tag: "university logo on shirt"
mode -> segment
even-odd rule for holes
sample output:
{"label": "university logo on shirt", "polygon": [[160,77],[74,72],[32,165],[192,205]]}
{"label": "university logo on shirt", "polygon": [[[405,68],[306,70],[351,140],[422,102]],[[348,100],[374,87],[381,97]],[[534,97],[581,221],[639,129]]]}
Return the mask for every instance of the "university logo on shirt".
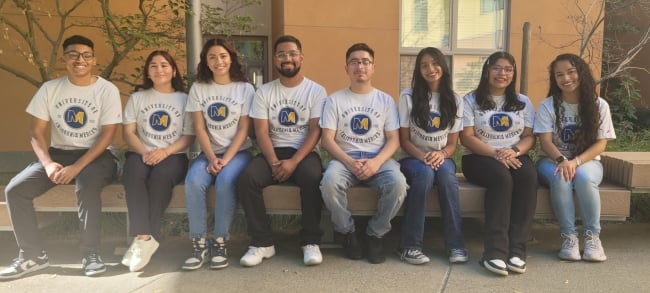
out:
{"label": "university logo on shirt", "polygon": [[427,127],[426,132],[428,133],[432,133],[436,132],[440,130],[440,120],[441,118],[439,114],[434,112],[430,112],[429,119],[427,123]]}
{"label": "university logo on shirt", "polygon": [[501,132],[507,131],[507,130],[511,128],[513,119],[508,115],[504,113],[497,113],[492,115],[489,119],[489,123],[491,128],[496,131]]}
{"label": "university logo on shirt", "polygon": [[568,124],[570,125],[565,125],[562,129],[560,133],[560,139],[565,143],[570,143],[574,142],[574,136],[577,129],[577,125],[575,124]]}
{"label": "university logo on shirt", "polygon": [[149,119],[149,123],[152,129],[156,130],[157,131],[162,131],[166,130],[169,126],[171,122],[170,114],[164,111],[157,111],[152,114]]}
{"label": "university logo on shirt", "polygon": [[220,103],[214,103],[208,107],[208,116],[214,121],[219,122],[223,121],[228,117],[229,111],[228,107],[224,104]]}
{"label": "university logo on shirt", "polygon": [[87,123],[87,117],[86,113],[83,108],[76,106],[72,106],[74,107],[71,107],[65,111],[65,123],[69,126],[76,129],[81,128]]}
{"label": "university logo on shirt", "polygon": [[278,121],[281,125],[286,126],[293,126],[297,124],[298,119],[298,115],[295,109],[287,107],[280,110],[278,117]]}
{"label": "university logo on shirt", "polygon": [[366,134],[371,128],[372,127],[372,123],[370,119],[367,115],[361,114],[359,114],[352,117],[350,125],[351,125],[351,129],[355,134],[362,135]]}

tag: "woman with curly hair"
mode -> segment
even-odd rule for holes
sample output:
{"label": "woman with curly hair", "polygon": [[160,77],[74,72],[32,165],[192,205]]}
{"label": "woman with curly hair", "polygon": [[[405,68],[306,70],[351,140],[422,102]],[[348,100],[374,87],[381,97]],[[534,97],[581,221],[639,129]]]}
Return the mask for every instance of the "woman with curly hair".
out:
{"label": "woman with curly hair", "polygon": [[[231,43],[221,38],[207,40],[200,54],[200,61],[197,67],[197,80],[192,86],[189,93],[186,111],[192,115],[195,127],[196,137],[202,152],[194,161],[189,169],[185,182],[185,202],[188,213],[190,237],[192,241],[192,254],[182,265],[183,270],[195,270],[201,268],[205,261],[209,261],[209,269],[220,269],[228,266],[226,244],[229,239],[229,229],[233,219],[236,207],[236,180],[252,158],[250,150],[252,143],[248,135],[250,120],[248,115],[252,104],[254,89],[245,76],[237,53]],[[210,185],[214,185],[214,192],[211,196],[215,197],[213,238],[208,238],[206,197]]]}
{"label": "woman with curly hair", "polygon": [[425,217],[424,215],[426,199],[436,182],[438,192],[438,198],[442,213],[446,249],[451,263],[466,262],[468,258],[461,229],[462,220],[460,212],[458,183],[454,161],[452,157],[456,150],[459,133],[462,129],[462,100],[453,92],[452,81],[449,68],[442,52],[435,48],[429,47],[421,50],[417,56],[413,72],[412,87],[404,90],[400,95],[399,104],[400,127],[399,132],[401,148],[399,153],[401,168],[410,187],[405,200],[400,247],[400,259],[411,264],[421,264],[429,262],[429,258],[422,252]]}
{"label": "woman with curly hair", "polygon": [[481,78],[477,89],[464,97],[464,105],[463,130],[460,135],[461,142],[465,148],[462,159],[463,172],[468,181],[486,188],[484,203],[485,217],[485,234],[483,259],[481,263],[486,269],[498,275],[507,276],[509,271],[523,274],[526,270],[526,251],[536,204],[537,176],[534,164],[527,153],[535,144],[533,133],[534,110],[529,98],[516,92],[515,86],[517,73],[516,64],[513,56],[506,52],[496,52],[489,56],[483,65]]}
{"label": "woman with curly hair", "polygon": [[[548,96],[539,106],[534,127],[534,131],[539,137],[543,154],[537,165],[541,183],[549,187],[554,212],[559,222],[563,243],[558,255],[560,259],[575,261],[582,259],[589,261],[606,261],[606,256],[599,237],[600,231],[600,213],[601,207],[598,187],[603,177],[603,168],[600,162],[600,154],[605,150],[607,141],[616,138],[612,122],[609,106],[606,101],[597,95],[595,82],[588,64],[579,56],[572,54],[561,54],[549,65],[549,74],[550,84]],[[577,199],[584,228],[584,254],[580,256],[578,234],[575,223],[574,190]]]}

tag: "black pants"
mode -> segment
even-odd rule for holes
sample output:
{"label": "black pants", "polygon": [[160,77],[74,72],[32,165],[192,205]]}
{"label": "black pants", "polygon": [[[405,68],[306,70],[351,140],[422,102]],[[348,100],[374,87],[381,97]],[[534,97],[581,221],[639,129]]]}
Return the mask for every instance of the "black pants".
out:
{"label": "black pants", "polygon": [[142,156],[133,152],[127,152],[124,170],[123,183],[125,188],[128,213],[130,227],[129,232],[131,236],[140,235],[153,235],[155,239],[160,239],[160,231],[162,215],[168,206],[172,195],[173,187],[183,181],[188,168],[188,159],[186,154],[175,154],[169,156],[158,164],[153,166],[146,165],[142,160]]}
{"label": "black pants", "polygon": [[[38,232],[38,226],[33,201],[55,185],[48,177],[44,168],[39,162],[33,162],[11,180],[5,189],[6,198],[17,243],[26,258],[34,258],[39,255],[44,248]],[[108,150],[98,157],[84,168],[80,172],[74,180],[81,234],[81,242],[80,247],[82,254],[97,253],[100,247],[101,225],[101,191],[104,186],[115,180],[117,165],[115,158]],[[70,165],[77,161],[87,150],[62,150],[50,148],[50,156],[56,162],[64,166]]]}
{"label": "black pants", "polygon": [[[263,155],[258,155],[248,165],[238,178],[237,189],[239,200],[245,212],[248,228],[248,232],[252,239],[251,246],[266,247],[273,245],[272,233],[270,219],[267,214],[262,193],[264,187],[279,183],[272,178],[272,170]],[[322,163],[318,154],[312,152],[297,165],[293,175],[286,181],[296,183],[300,188],[302,217],[301,219],[302,229],[300,233],[301,245],[312,244],[320,244],[323,233],[320,227],[320,223],[322,208],[322,200],[319,186],[322,175]],[[291,148],[274,148],[278,159],[283,160],[291,158],[298,150]]]}
{"label": "black pants", "polygon": [[519,169],[509,169],[493,158],[473,154],[462,156],[462,168],[465,176],[469,182],[477,184],[486,188],[484,201],[485,221],[484,251],[483,256],[484,260],[499,259],[506,261],[508,258],[516,256],[525,261],[527,244],[536,207],[537,187],[537,175],[535,165],[527,154],[517,157],[523,163]]}

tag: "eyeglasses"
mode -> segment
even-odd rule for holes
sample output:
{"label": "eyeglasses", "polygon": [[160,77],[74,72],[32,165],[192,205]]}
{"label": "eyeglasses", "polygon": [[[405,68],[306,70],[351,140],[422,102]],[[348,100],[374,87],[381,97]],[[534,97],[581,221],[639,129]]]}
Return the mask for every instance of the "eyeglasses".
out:
{"label": "eyeglasses", "polygon": [[503,72],[507,74],[511,74],[514,73],[514,67],[509,66],[505,67],[498,66],[494,66],[489,69],[494,73],[499,73]]}
{"label": "eyeglasses", "polygon": [[363,58],[365,59],[352,59],[347,62],[347,65],[350,66],[360,66],[358,65],[368,66],[371,64],[373,64],[373,61],[369,59]]}
{"label": "eyeglasses", "polygon": [[293,58],[300,56],[301,52],[296,50],[286,52],[282,51],[275,53],[275,57],[279,59],[285,59],[290,57]]}
{"label": "eyeglasses", "polygon": [[92,60],[90,59],[94,58],[94,54],[91,52],[85,52],[81,53],[76,51],[67,51],[69,52],[64,52],[64,55],[67,59],[72,60],[78,60],[80,56],[81,57],[85,60]]}

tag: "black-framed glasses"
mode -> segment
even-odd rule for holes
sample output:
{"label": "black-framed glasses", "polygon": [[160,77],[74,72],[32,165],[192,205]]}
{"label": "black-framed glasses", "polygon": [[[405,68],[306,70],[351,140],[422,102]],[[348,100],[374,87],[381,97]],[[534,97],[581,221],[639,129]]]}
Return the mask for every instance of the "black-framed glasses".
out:
{"label": "black-framed glasses", "polygon": [[94,59],[94,53],[92,52],[83,52],[83,53],[75,51],[66,51],[68,52],[64,52],[65,59],[66,58],[70,60],[78,60],[79,58],[80,57],[87,61],[92,59],[93,57]]}
{"label": "black-framed glasses", "polygon": [[347,65],[352,66],[360,66],[358,65],[368,66],[371,64],[373,64],[373,61],[369,59],[365,58],[361,59],[352,59],[347,62]]}

